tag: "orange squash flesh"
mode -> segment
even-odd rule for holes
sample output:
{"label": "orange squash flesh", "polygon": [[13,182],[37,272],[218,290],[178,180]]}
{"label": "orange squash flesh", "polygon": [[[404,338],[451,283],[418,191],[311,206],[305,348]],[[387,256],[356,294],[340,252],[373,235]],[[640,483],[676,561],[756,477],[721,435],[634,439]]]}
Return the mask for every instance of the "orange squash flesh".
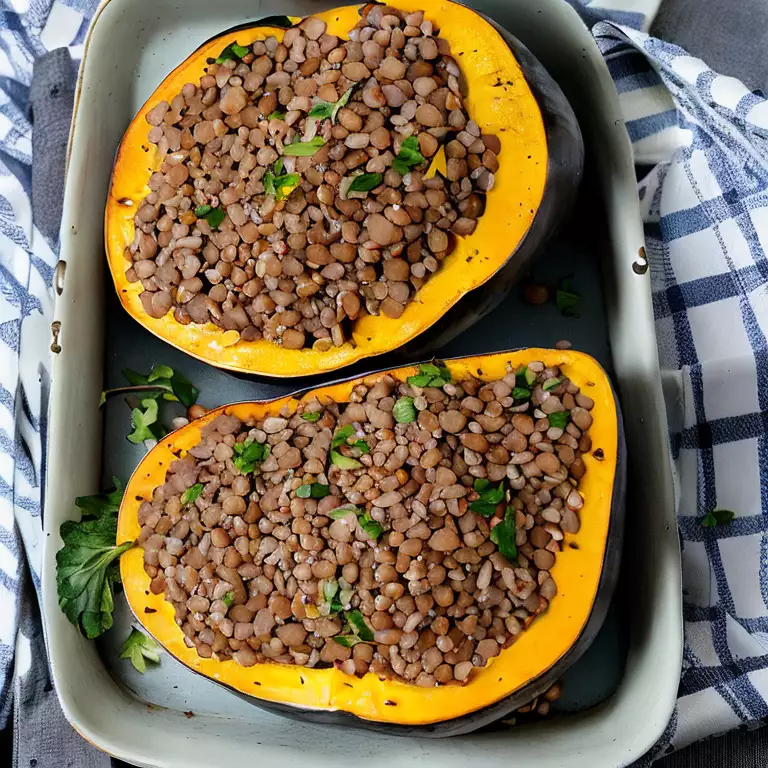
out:
{"label": "orange squash flesh", "polygon": [[[484,668],[474,670],[468,684],[423,688],[397,681],[383,680],[370,673],[358,679],[335,669],[315,669],[271,663],[245,668],[230,660],[203,659],[185,645],[171,603],[149,591],[150,580],[143,567],[143,549],[131,549],[121,557],[121,577],[129,604],[138,621],[171,655],[196,672],[256,699],[307,709],[346,712],[364,720],[388,724],[419,726],[444,722],[484,709],[518,691],[555,667],[576,643],[590,618],[597,599],[609,537],[621,442],[618,410],[609,379],[594,359],[579,352],[536,349],[522,350],[446,361],[455,381],[471,376],[494,381],[520,365],[541,359],[547,366],[560,366],[565,374],[595,401],[591,431],[593,450],[602,449],[603,459],[598,461],[591,453],[583,456],[587,471],[579,486],[584,498],[579,533],[567,536],[551,572],[559,590],[547,611]],[[134,540],[139,536],[138,510],[143,500],[151,499],[154,488],[164,483],[168,466],[178,452],[189,450],[199,441],[201,428],[223,412],[245,419],[277,412],[286,405],[294,412],[299,403],[316,397],[346,402],[357,383],[371,384],[389,372],[401,380],[416,373],[418,366],[408,366],[314,389],[303,394],[266,401],[241,403],[218,408],[166,437],[144,457],[129,482],[119,514],[117,543]]]}
{"label": "orange squash flesh", "polygon": [[[467,85],[466,109],[484,133],[496,134],[501,143],[500,166],[484,212],[473,235],[457,239],[457,246],[411,301],[400,318],[365,315],[352,325],[352,340],[325,352],[285,349],[267,340],[241,341],[237,331],[225,331],[212,323],[181,325],[169,314],[157,320],[146,314],[140,301],[141,283],[130,283],[124,274],[128,265],[123,252],[136,235],[133,219],[140,201],[149,193],[148,180],[163,160],[149,141],[146,114],[161,100],[169,101],[189,82],[198,83],[209,57],[216,57],[229,43],[248,45],[272,35],[281,41],[285,30],[277,27],[255,27],[225,34],[203,45],[164,80],[130,124],[118,151],[105,212],[105,237],[108,262],[120,301],[129,314],[155,335],[192,356],[227,370],[278,377],[309,375],[335,370],[364,358],[397,349],[433,325],[466,294],[486,282],[505,265],[527,233],[543,198],[547,175],[548,155],[547,138],[540,108],[511,49],[492,25],[471,9],[446,0],[394,0],[388,5],[405,10],[423,9],[427,18],[435,20],[461,69]],[[359,19],[359,6],[349,6],[316,14],[328,24],[328,32],[345,39]]]}

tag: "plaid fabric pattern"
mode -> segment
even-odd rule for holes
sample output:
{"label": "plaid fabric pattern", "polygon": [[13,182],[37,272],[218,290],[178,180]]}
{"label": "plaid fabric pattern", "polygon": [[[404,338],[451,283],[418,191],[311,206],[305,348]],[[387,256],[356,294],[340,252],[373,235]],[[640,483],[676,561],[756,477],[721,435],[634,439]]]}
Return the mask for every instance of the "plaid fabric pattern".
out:
{"label": "plaid fabric pattern", "polygon": [[[643,103],[648,111],[632,110],[626,126],[635,146],[654,140],[657,153],[666,145],[669,156],[638,184],[652,279],[659,356],[669,401],[672,454],[678,487],[678,519],[683,561],[685,638],[683,666],[677,710],[662,739],[642,762],[703,737],[745,724],[756,725],[768,717],[768,343],[768,101],[732,78],[721,76],[681,49],[625,27],[603,21],[592,29],[624,103]],[[701,526],[705,513],[724,507],[736,513],[732,523],[716,527]],[[664,89],[661,99],[647,97]],[[668,110],[667,93],[675,107]]]}

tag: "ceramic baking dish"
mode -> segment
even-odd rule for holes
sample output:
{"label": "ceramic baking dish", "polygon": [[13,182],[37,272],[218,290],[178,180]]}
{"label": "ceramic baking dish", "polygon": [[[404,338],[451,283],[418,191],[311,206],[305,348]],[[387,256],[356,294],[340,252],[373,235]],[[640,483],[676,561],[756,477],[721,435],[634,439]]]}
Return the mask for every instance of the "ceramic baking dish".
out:
{"label": "ceramic baking dish", "polygon": [[[523,345],[550,345],[564,337],[599,359],[611,372],[620,392],[628,442],[629,486],[623,577],[612,615],[570,687],[574,713],[534,726],[495,729],[445,740],[419,741],[339,728],[321,728],[270,715],[178,667],[166,656],[159,671],[141,678],[116,659],[116,648],[130,619],[120,604],[115,628],[98,647],[80,637],[59,611],[55,586],[55,551],[60,547],[59,524],[74,515],[73,497],[97,489],[103,469],[127,477],[141,455],[124,441],[126,413],[110,408],[105,430],[95,406],[105,379],[116,382],[121,366],[146,369],[155,361],[181,367],[203,389],[203,405],[212,406],[228,400],[266,398],[301,387],[303,382],[276,384],[237,379],[190,360],[152,338],[118,308],[104,277],[102,214],[114,152],[131,117],[167,73],[208,37],[237,23],[277,13],[304,15],[331,2],[233,0],[219,7],[200,0],[110,0],[99,6],[87,40],[76,100],[63,219],[61,259],[68,265],[56,306],[59,351],[54,363],[45,523],[47,537],[43,581],[44,610],[54,679],[66,717],[83,736],[113,755],[140,766],[207,768],[256,759],[265,764],[304,759],[319,767],[364,758],[369,766],[432,764],[460,768],[479,755],[488,765],[626,765],[649,749],[661,733],[673,709],[679,676],[682,642],[680,569],[664,409],[657,362],[649,283],[630,148],[609,74],[586,28],[563,0],[480,0],[470,3],[519,38],[544,64],[566,92],[580,121],[587,148],[587,185],[571,225],[550,248],[538,269],[574,271],[586,301],[582,319],[566,324],[556,312],[536,314],[513,298],[482,324],[459,337],[444,354],[470,354]],[[586,695],[608,666],[614,671],[607,693]]]}

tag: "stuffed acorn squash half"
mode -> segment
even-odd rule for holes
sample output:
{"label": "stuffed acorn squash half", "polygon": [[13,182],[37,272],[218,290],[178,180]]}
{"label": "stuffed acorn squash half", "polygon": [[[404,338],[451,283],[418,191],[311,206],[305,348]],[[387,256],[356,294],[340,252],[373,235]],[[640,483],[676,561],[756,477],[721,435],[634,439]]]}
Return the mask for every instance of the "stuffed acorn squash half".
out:
{"label": "stuffed acorn squash half", "polygon": [[145,456],[129,482],[119,514],[118,541],[140,543],[121,556],[121,576],[129,606],[144,629],[181,663],[265,708],[312,722],[349,724],[396,733],[444,736],[469,732],[506,715],[548,689],[589,645],[602,623],[617,577],[624,499],[624,443],[618,406],[607,375],[593,359],[577,352],[530,349],[383,371],[270,401],[240,403],[215,409],[166,437]]}
{"label": "stuffed acorn squash half", "polygon": [[204,44],[164,80],[131,123],[118,150],[107,202],[105,220],[107,260],[120,300],[129,313],[155,335],[199,359],[233,371],[281,377],[317,374],[398,348],[412,358],[429,354],[498,304],[570,206],[580,179],[583,149],[578,126],[563,93],[524,46],[475,11],[445,0],[411,4],[398,0],[392,4],[342,7],[303,19],[273,18],[229,31]]}

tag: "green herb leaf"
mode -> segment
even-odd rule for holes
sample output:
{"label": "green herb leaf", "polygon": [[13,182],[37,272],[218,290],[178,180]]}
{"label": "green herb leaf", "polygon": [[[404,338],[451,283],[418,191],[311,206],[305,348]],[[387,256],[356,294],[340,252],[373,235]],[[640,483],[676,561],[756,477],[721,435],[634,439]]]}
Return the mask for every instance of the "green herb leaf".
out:
{"label": "green herb leaf", "polygon": [[490,532],[490,538],[492,542],[496,544],[499,551],[504,557],[511,561],[517,559],[515,510],[508,506],[505,513],[504,520],[496,525]]}
{"label": "green herb leaf", "polygon": [[228,609],[233,605],[234,601],[234,592],[230,590],[224,594],[222,599],[225,604]]}
{"label": "green herb leaf", "polygon": [[146,670],[146,661],[157,665],[160,661],[160,647],[155,641],[134,628],[120,649],[120,659],[129,659],[136,670],[143,674]]}
{"label": "green herb leaf", "polygon": [[323,100],[318,100],[318,102],[313,106],[308,114],[308,118],[324,119],[329,118],[333,112],[334,108],[334,104]]}
{"label": "green herb leaf", "polygon": [[479,494],[480,498],[470,503],[470,510],[485,517],[489,517],[495,514],[498,506],[504,499],[505,494],[502,481],[498,486],[494,487],[485,479],[475,479],[474,488]]}
{"label": "green herb leaf", "polygon": [[235,455],[233,459],[233,464],[242,474],[246,474],[254,472],[256,465],[261,463],[269,456],[271,449],[269,445],[260,443],[251,438],[249,438],[241,442],[236,442],[233,447]]}
{"label": "green herb leaf", "polygon": [[147,379],[149,383],[163,379],[169,379],[174,375],[174,371],[171,367],[164,365],[157,365],[152,367],[152,371],[148,374]]}
{"label": "green herb leaf", "polygon": [[266,119],[268,120],[279,119],[284,119],[285,115],[285,114],[278,110],[275,110],[268,115]]}
{"label": "green herb leaf", "polygon": [[339,589],[338,581],[334,579],[330,579],[323,582],[323,597],[325,602],[331,604]]}
{"label": "green herb leaf", "polygon": [[198,499],[202,494],[204,486],[200,483],[196,483],[185,491],[180,498],[182,505],[191,503]]}
{"label": "green herb leaf", "polygon": [[407,382],[409,385],[421,388],[428,386],[433,377],[427,374],[418,374],[407,378]]}
{"label": "green herb leaf", "polygon": [[417,412],[414,403],[414,398],[407,396],[399,398],[395,403],[392,412],[395,419],[398,423],[409,423],[414,421],[417,417]]}
{"label": "green herb leaf", "polygon": [[530,399],[531,395],[531,391],[527,388],[519,387],[515,387],[512,392],[512,395],[515,400],[525,400]]}
{"label": "green herb leaf", "polygon": [[368,192],[380,185],[383,179],[383,174],[379,173],[364,173],[354,177],[348,188],[348,192]]}
{"label": "green herb leaf", "polygon": [[343,519],[351,512],[358,516],[361,514],[361,510],[359,510],[356,506],[352,505],[348,505],[346,506],[335,509],[328,513],[328,516],[335,520]]}
{"label": "green herb leaf", "polygon": [[555,302],[557,307],[564,316],[575,317],[579,317],[581,296],[572,291],[570,278],[562,280],[556,291],[555,298]]}
{"label": "green herb leaf", "polygon": [[489,486],[490,482],[487,478],[475,478],[473,486],[475,491],[479,493],[483,491]]}
{"label": "green herb leaf", "polygon": [[152,398],[146,398],[141,401],[142,409],[138,408],[134,408],[131,413],[134,430],[126,437],[130,442],[137,444],[149,439],[158,439],[157,431],[152,429],[153,425],[157,425],[158,411],[158,404],[156,400]]}
{"label": "green herb leaf", "polygon": [[313,412],[304,412],[301,418],[311,423],[317,422],[322,416],[322,412],[318,411]]}
{"label": "green herb leaf", "polygon": [[324,139],[320,136],[316,136],[312,139],[305,142],[298,140],[291,144],[284,147],[283,154],[289,156],[313,156],[325,143]]}
{"label": "green herb leaf", "polygon": [[410,136],[403,141],[397,156],[392,160],[391,167],[401,175],[405,175],[409,172],[410,168],[425,162],[425,158],[420,153],[418,139],[414,136]]}
{"label": "green herb leaf", "polygon": [[299,173],[282,174],[284,163],[283,158],[279,158],[273,166],[272,170],[268,170],[264,175],[262,179],[266,195],[275,197],[278,200],[284,199],[300,181],[301,177]]}
{"label": "green herb leaf", "polygon": [[194,214],[199,218],[206,216],[212,209],[212,206],[208,204],[204,204],[199,206],[194,209]]}
{"label": "green herb leaf", "polygon": [[526,367],[523,376],[525,383],[525,387],[530,387],[535,383],[537,376],[535,372]]}
{"label": "green herb leaf", "polygon": [[331,448],[335,448],[345,444],[349,438],[354,434],[355,430],[353,424],[347,424],[336,431],[332,439]]}
{"label": "green herb leaf", "polygon": [[342,96],[335,104],[331,114],[331,119],[334,124],[339,110],[347,104],[350,98],[355,86],[351,86]]}
{"label": "green herb leaf", "polygon": [[343,469],[351,470],[359,468],[363,466],[360,462],[355,459],[347,457],[332,449],[331,454],[331,461],[333,465]]}
{"label": "green herb leaf", "polygon": [[707,513],[701,521],[701,527],[714,527],[728,524],[734,519],[735,515],[733,511],[725,509],[716,509]]}
{"label": "green herb leaf", "polygon": [[383,527],[376,521],[371,518],[367,512],[359,517],[360,526],[369,538],[376,542],[383,532]]}
{"label": "green herb leaf", "polygon": [[362,641],[371,642],[374,640],[374,635],[372,630],[368,627],[362,614],[358,609],[345,612],[345,617],[351,628],[354,634],[358,636]]}
{"label": "green herb leaf", "polygon": [[217,230],[226,217],[226,210],[222,207],[217,207],[208,212],[204,217],[208,223],[212,230]]}
{"label": "green herb leaf", "polygon": [[428,386],[435,387],[441,387],[452,380],[451,374],[448,368],[443,364],[438,364],[427,363],[420,365],[418,374],[407,378],[407,383],[412,386],[423,388]]}
{"label": "green herb leaf", "polygon": [[113,504],[98,511],[96,517],[86,516],[79,522],[67,521],[59,528],[64,545],[56,554],[57,570],[56,579],[59,605],[69,621],[76,625],[84,635],[90,639],[97,637],[112,626],[113,596],[113,585],[119,584],[120,579],[116,561],[122,553],[134,547],[137,542],[126,542],[117,547],[115,542],[117,533],[117,511]]}
{"label": "green herb leaf", "polygon": [[347,634],[345,635],[337,635],[332,638],[336,643],[344,647],[348,648],[352,648],[359,643],[363,642],[358,636],[351,634]]}
{"label": "green herb leaf", "polygon": [[[343,469],[355,469],[363,466],[360,462],[353,458],[344,456],[334,449],[342,445],[346,445],[349,438],[354,435],[355,430],[352,424],[348,424],[336,431],[332,439],[331,448],[331,460],[332,464]],[[359,439],[351,447],[357,448],[365,453],[369,452],[370,448],[365,440]]]}
{"label": "green herb leaf", "polygon": [[238,45],[235,41],[232,44],[228,45],[216,59],[216,63],[220,64],[227,60],[231,60],[238,61],[248,54],[251,50],[249,48]]}
{"label": "green herb leaf", "polygon": [[296,496],[300,498],[314,498],[318,499],[326,497],[330,492],[329,486],[318,483],[311,484],[305,484],[298,487],[296,491]]}
{"label": "green herb leaf", "polygon": [[108,492],[75,498],[75,505],[82,510],[82,517],[93,517],[98,518],[111,513],[118,513],[124,492],[124,488],[121,481],[117,477],[113,477],[114,489]]}
{"label": "green herb leaf", "polygon": [[565,429],[568,423],[570,416],[570,411],[560,411],[552,413],[547,416],[550,426],[556,428]]}
{"label": "green herb leaf", "polygon": [[183,374],[175,370],[170,378],[170,382],[173,393],[184,406],[188,408],[195,404],[199,396],[199,389],[192,384]]}
{"label": "green herb leaf", "polygon": [[164,400],[182,402],[187,408],[195,403],[199,395],[199,390],[190,383],[183,374],[163,365],[154,367],[147,376],[125,368],[123,374],[135,388],[117,388],[105,391],[102,395],[106,397],[117,394],[129,394],[133,392],[141,392],[143,398],[156,398],[162,395]]}
{"label": "green herb leaf", "polygon": [[354,89],[354,86],[348,89],[337,102],[329,102],[318,99],[308,114],[308,118],[321,119],[326,119],[330,117],[334,123],[338,112],[347,103]]}

